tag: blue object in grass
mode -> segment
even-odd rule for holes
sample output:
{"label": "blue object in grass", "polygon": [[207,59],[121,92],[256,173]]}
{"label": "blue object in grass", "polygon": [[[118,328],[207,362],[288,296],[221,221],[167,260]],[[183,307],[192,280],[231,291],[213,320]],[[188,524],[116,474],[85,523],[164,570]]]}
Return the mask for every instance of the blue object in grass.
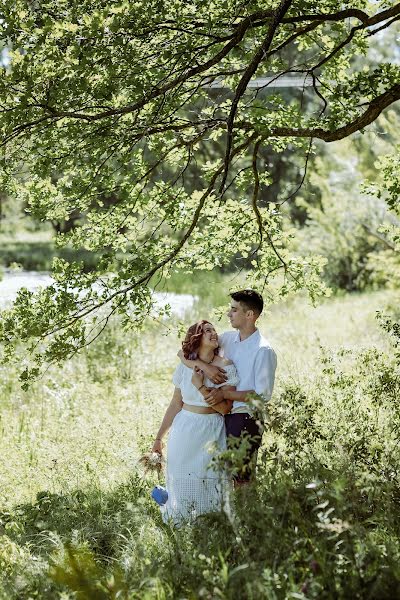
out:
{"label": "blue object in grass", "polygon": [[152,491],[151,493],[151,497],[161,506],[162,506],[167,502],[168,498],[168,493],[166,489],[164,487],[160,486],[155,486]]}

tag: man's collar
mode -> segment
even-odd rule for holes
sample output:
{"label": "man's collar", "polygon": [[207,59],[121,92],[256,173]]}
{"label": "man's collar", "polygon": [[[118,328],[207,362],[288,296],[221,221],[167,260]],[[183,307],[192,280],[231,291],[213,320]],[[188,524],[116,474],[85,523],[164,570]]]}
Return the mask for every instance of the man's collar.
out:
{"label": "man's collar", "polygon": [[242,343],[246,342],[250,340],[253,340],[260,335],[260,333],[258,329],[256,328],[255,332],[248,337],[244,340],[241,340],[240,337],[240,333],[238,329],[236,332],[236,333],[234,341],[236,343]]}

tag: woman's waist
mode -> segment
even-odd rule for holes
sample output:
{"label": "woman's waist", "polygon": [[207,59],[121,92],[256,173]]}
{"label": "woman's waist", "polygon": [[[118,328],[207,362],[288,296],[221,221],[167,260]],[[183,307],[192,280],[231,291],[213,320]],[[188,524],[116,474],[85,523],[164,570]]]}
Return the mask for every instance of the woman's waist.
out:
{"label": "woman's waist", "polygon": [[206,405],[202,406],[203,405],[197,405],[184,403],[182,407],[183,409],[184,410],[195,413],[200,414],[219,414],[219,413],[210,407]]}

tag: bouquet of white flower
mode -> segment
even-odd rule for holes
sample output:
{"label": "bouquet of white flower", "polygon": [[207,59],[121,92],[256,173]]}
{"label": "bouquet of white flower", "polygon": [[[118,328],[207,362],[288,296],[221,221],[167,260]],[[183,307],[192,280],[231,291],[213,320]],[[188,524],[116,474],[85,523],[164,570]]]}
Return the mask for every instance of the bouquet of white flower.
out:
{"label": "bouquet of white flower", "polygon": [[155,470],[159,475],[163,467],[165,461],[161,454],[157,452],[147,452],[139,459],[139,463],[144,466],[146,472],[148,471]]}

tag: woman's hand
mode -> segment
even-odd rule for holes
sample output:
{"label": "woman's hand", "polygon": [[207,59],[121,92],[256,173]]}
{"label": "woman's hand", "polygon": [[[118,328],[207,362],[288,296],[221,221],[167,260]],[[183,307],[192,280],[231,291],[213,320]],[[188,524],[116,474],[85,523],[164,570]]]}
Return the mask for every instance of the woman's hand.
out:
{"label": "woman's hand", "polygon": [[159,454],[162,455],[163,451],[163,447],[162,440],[160,439],[156,439],[153,444],[152,449],[151,451]]}
{"label": "woman's hand", "polygon": [[203,385],[204,379],[204,372],[197,367],[194,367],[191,381],[194,386],[198,389]]}
{"label": "woman's hand", "polygon": [[206,395],[205,399],[208,405],[212,407],[213,406],[220,403],[220,402],[224,401],[224,391],[220,388],[214,388],[209,390],[208,394]]}

